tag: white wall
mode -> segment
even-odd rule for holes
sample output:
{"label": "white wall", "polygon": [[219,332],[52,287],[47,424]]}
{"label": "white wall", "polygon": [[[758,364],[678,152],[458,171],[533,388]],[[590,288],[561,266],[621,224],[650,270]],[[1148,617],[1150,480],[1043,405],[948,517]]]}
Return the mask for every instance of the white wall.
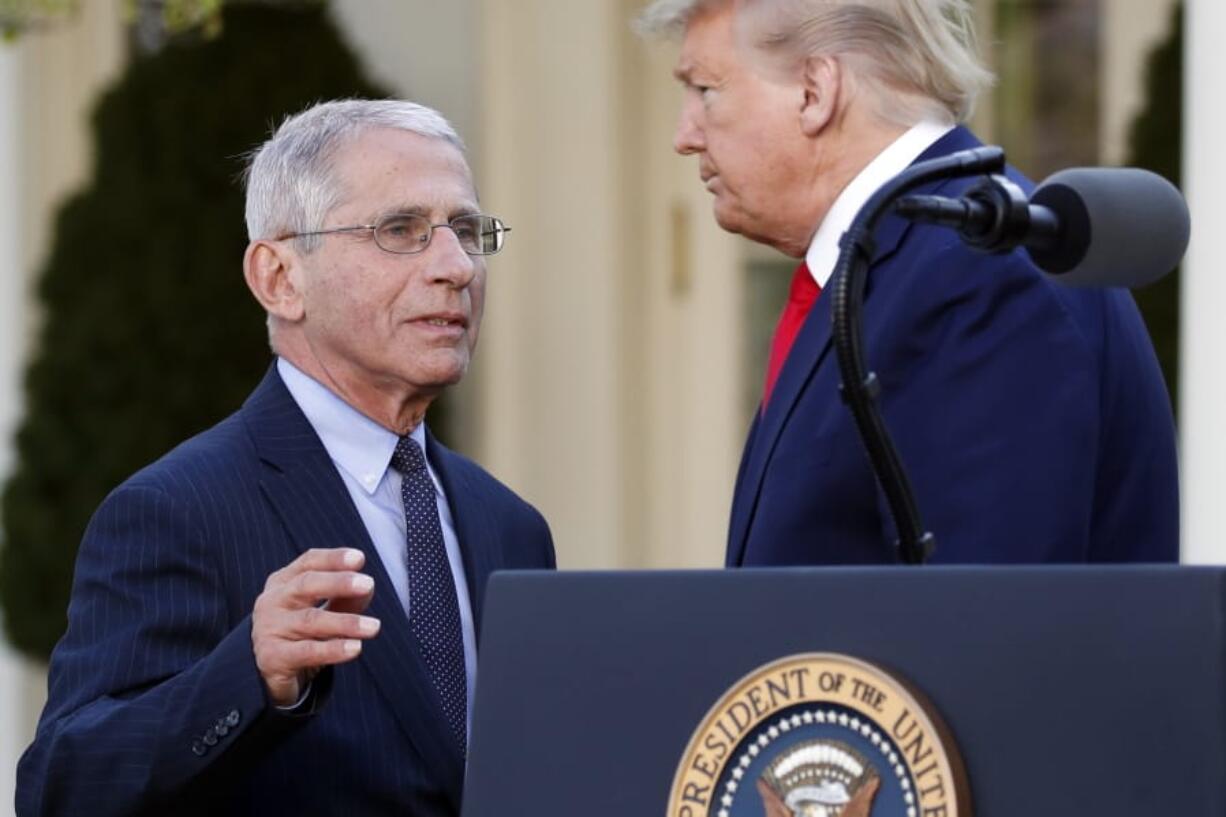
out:
{"label": "white wall", "polygon": [[11,182],[19,178],[20,158],[19,120],[13,113],[18,110],[20,97],[18,54],[12,46],[0,46],[0,177],[7,182],[0,187],[0,475],[8,474],[12,463],[11,436],[17,419],[20,357],[24,344],[24,323],[22,306],[25,300],[26,279],[22,272],[20,186]]}
{"label": "white wall", "polygon": [[740,405],[742,242],[718,230],[692,160],[672,154],[671,139],[679,92],[671,74],[675,47],[649,47],[634,36],[629,25],[642,0],[483,0],[480,86],[487,200],[515,226],[507,251],[491,264],[489,304],[478,365],[482,373],[482,462],[537,505],[550,521],[563,568],[717,566],[722,560],[729,499],[745,427]]}
{"label": "white wall", "polygon": [[395,93],[439,110],[450,120],[468,144],[472,160],[480,156],[480,96],[477,92],[477,78],[480,71],[479,24],[474,0],[448,0],[444,3],[420,0],[333,0],[331,7],[333,16],[372,78]]}
{"label": "white wall", "polygon": [[1221,77],[1226,73],[1226,4],[1216,0],[1189,0],[1185,25],[1185,142],[1183,180],[1192,216],[1192,241],[1183,271],[1181,347],[1181,443],[1183,510],[1183,561],[1193,563],[1226,563],[1226,515],[1221,511],[1226,492],[1226,325],[1221,315],[1226,305],[1226,256],[1219,232],[1226,224],[1226,202],[1218,189],[1226,180],[1226,107],[1222,103]]}

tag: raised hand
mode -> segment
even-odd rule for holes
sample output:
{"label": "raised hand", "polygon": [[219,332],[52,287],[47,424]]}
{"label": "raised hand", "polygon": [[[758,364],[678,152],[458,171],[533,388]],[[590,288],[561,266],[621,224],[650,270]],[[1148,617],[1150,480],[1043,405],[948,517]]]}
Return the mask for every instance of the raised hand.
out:
{"label": "raised hand", "polygon": [[323,667],[352,660],[360,654],[363,640],[374,637],[380,630],[380,620],[363,615],[373,596],[374,580],[361,572],[365,557],[362,551],[349,548],[311,549],[268,577],[264,590],[255,601],[252,617],[252,641],[257,666],[273,703],[279,706],[290,706],[298,700],[310,679]]}

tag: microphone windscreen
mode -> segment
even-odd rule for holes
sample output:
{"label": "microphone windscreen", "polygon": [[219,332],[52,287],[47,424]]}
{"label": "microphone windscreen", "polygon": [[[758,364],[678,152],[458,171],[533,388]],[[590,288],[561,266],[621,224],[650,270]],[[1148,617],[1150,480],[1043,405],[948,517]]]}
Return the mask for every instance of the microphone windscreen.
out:
{"label": "microphone windscreen", "polygon": [[1185,200],[1177,188],[1158,174],[1136,168],[1073,168],[1053,174],[1036,189],[1029,202],[1054,211],[1061,226],[1059,239],[1049,248],[1027,248],[1034,263],[1064,284],[1079,286],[1141,287],[1163,277],[1179,264],[1187,248],[1190,230],[1190,217]]}

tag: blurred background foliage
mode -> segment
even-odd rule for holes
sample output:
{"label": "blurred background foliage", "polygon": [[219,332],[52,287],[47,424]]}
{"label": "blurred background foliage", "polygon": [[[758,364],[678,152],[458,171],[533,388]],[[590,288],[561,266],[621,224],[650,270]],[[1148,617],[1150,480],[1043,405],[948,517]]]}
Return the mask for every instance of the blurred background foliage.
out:
{"label": "blurred background foliage", "polygon": [[46,27],[76,12],[79,7],[80,0],[0,0],[0,35],[6,39],[11,39],[24,32]]}
{"label": "blurred background foliage", "polygon": [[[1163,176],[1177,186],[1181,185],[1183,130],[1183,38],[1184,6],[1181,2],[1173,10],[1166,38],[1149,56],[1145,76],[1145,107],[1134,121],[1129,134],[1129,155],[1126,164],[1143,167]],[[1179,268],[1159,282],[1134,293],[1141,308],[1155,346],[1173,403],[1178,400],[1179,343],[1181,276]]]}
{"label": "blurred background foliage", "polygon": [[[222,8],[226,0],[125,0],[125,11],[132,20],[142,17],[157,17],[166,32],[173,35],[199,27],[210,34],[219,33],[223,18]],[[24,32],[52,25],[77,12],[83,0],[0,0],[0,37],[13,38]]]}
{"label": "blurred background foliage", "polygon": [[[1100,0],[1026,0],[1000,0],[994,6],[995,28],[993,46],[1000,85],[993,96],[992,118],[994,129],[1011,162],[1036,181],[1066,167],[1102,164],[1100,150],[1102,89],[1099,48],[1103,18]],[[1143,107],[1131,124],[1124,164],[1148,168],[1179,186],[1182,154],[1183,3],[1174,5],[1165,38],[1149,54],[1144,71]],[[1173,405],[1177,400],[1180,278],[1178,269],[1154,285],[1133,292],[1152,337]]]}
{"label": "blurred background foliage", "polygon": [[44,318],[25,380],[25,407],[16,438],[17,464],[0,497],[0,603],[10,642],[29,655],[45,658],[63,631],[75,552],[90,515],[107,493],[136,470],[238,408],[271,362],[263,315],[243,284],[240,262],[246,243],[240,175],[245,154],[266,139],[273,124],[323,98],[387,96],[371,83],[320,3],[230,3],[222,8],[214,37],[197,25],[169,34],[157,49],[138,48],[118,81],[98,102],[92,122],[95,147],[93,179],[58,210],[50,252],[36,283]]}

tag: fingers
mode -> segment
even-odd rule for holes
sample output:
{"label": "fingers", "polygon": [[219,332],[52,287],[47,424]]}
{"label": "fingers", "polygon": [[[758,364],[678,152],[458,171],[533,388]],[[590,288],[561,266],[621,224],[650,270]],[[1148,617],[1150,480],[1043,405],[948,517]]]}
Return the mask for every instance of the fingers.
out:
{"label": "fingers", "polygon": [[349,605],[351,613],[364,609],[373,593],[374,583],[369,576],[356,572],[364,563],[365,557],[361,550],[343,548],[330,549],[314,549],[307,551],[285,567],[271,574],[267,579],[262,596],[282,607],[301,607],[316,606],[323,600],[333,604],[340,599],[353,599],[357,603]]}
{"label": "fingers", "polygon": [[381,626],[377,618],[361,615],[373,597],[374,579],[357,571],[364,565],[364,555],[359,549],[337,548],[308,550],[292,562],[269,576],[264,590],[256,600],[252,615],[252,641],[257,666],[274,703],[285,706],[297,700],[306,682],[321,667],[350,661],[360,654],[362,641],[376,636]]}
{"label": "fingers", "polygon": [[288,606],[305,607],[314,607],[322,600],[369,597],[373,594],[374,582],[370,576],[349,571],[337,572],[307,571],[299,574],[274,589],[282,596]]}
{"label": "fingers", "polygon": [[[264,655],[265,663],[260,667],[269,685],[298,683],[303,677],[309,677],[322,667],[348,662],[361,654],[362,642],[356,639],[332,639],[325,641],[299,640],[295,641],[285,640],[272,645]],[[293,701],[299,696],[296,689],[292,694],[285,696],[287,701]]]}
{"label": "fingers", "polygon": [[339,639],[327,641],[306,641],[286,642],[283,658],[287,663],[303,666],[319,667],[347,662],[357,657],[361,653],[362,641],[354,639]]}
{"label": "fingers", "polygon": [[364,639],[376,636],[382,623],[377,618],[345,613],[340,613],[318,607],[312,607],[306,609],[286,612],[282,627],[283,632],[289,637],[305,640],[317,640],[341,638]]}
{"label": "fingers", "polygon": [[294,580],[303,573],[314,572],[326,572],[330,573],[360,570],[364,564],[365,556],[361,550],[350,548],[334,548],[330,549],[310,549],[284,567],[270,574],[264,589],[282,586]]}

